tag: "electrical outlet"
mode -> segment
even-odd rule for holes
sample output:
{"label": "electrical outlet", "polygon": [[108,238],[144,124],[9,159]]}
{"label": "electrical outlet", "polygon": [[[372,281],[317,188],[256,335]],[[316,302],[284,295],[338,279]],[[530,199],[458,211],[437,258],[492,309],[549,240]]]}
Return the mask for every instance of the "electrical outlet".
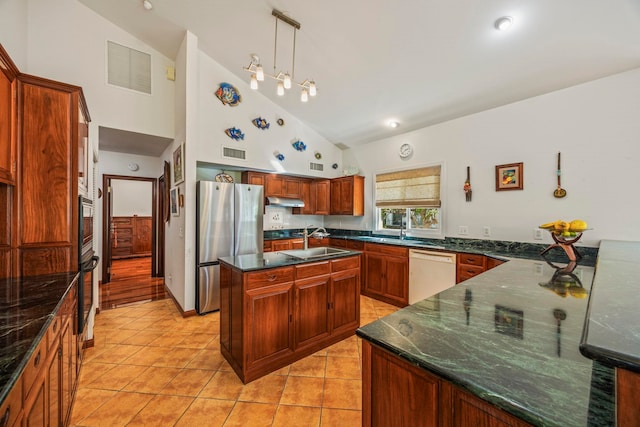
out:
{"label": "electrical outlet", "polygon": [[486,237],[490,237],[491,233],[490,227],[488,226],[484,226],[483,229],[483,236]]}
{"label": "electrical outlet", "polygon": [[459,226],[458,229],[458,234],[461,235],[468,235],[468,226]]}
{"label": "electrical outlet", "polygon": [[535,263],[534,266],[534,271],[536,275],[542,275],[543,273],[543,264],[539,263]]}
{"label": "electrical outlet", "polygon": [[537,240],[542,240],[543,238],[543,230],[538,228],[534,229],[534,239]]}

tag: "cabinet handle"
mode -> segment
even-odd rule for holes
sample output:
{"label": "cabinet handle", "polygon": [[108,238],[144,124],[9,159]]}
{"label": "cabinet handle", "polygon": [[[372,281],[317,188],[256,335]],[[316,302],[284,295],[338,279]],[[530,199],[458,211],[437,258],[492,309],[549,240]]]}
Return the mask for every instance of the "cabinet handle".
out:
{"label": "cabinet handle", "polygon": [[39,364],[41,355],[41,351],[38,351],[38,353],[35,358],[34,361],[34,367],[36,367],[37,368]]}
{"label": "cabinet handle", "polygon": [[0,420],[0,425],[1,427],[5,427],[8,426],[8,422],[10,417],[10,413],[11,405],[8,405],[4,414]]}

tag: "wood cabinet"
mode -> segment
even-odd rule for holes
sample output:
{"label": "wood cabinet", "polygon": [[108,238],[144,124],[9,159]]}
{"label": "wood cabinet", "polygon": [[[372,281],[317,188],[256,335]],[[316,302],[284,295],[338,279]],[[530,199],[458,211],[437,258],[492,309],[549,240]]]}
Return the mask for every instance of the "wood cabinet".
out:
{"label": "wood cabinet", "polygon": [[467,392],[426,370],[418,367],[364,340],[362,344],[363,395],[362,426],[430,426],[453,427],[481,426],[490,427],[525,427],[531,425],[516,417]]}
{"label": "wood cabinet", "polygon": [[326,179],[315,179],[311,180],[305,179],[301,179],[300,186],[300,197],[304,202],[305,206],[301,208],[292,208],[292,214],[325,215],[330,215],[330,180]]}
{"label": "wood cabinet", "polygon": [[220,271],[221,285],[220,334],[221,352],[245,384],[343,339],[353,334],[359,325],[360,256],[348,257],[244,273],[222,262]]}
{"label": "wood cabinet", "polygon": [[640,419],[640,407],[638,404],[637,393],[640,388],[640,373],[634,372],[618,367],[616,369],[616,411],[617,425],[621,427],[626,427],[637,426]]}
{"label": "wood cabinet", "polygon": [[505,261],[490,257],[486,257],[486,270],[489,270],[498,266],[504,263]]}
{"label": "wood cabinet", "polygon": [[112,248],[111,250],[113,259],[118,259],[151,255],[151,245],[152,217],[140,217],[135,215],[128,217],[112,217]]}
{"label": "wood cabinet", "polygon": [[21,376],[10,391],[0,407],[0,425],[5,426],[22,426],[23,390],[23,382]]}
{"label": "wood cabinet", "polygon": [[402,307],[408,305],[408,268],[409,264],[407,248],[376,244],[364,243],[365,257],[365,268],[362,294],[366,295],[397,306]]}
{"label": "wood cabinet", "polygon": [[332,179],[330,183],[330,215],[343,215],[364,216],[364,176],[347,176],[344,177]]}
{"label": "wood cabinet", "polygon": [[12,219],[10,206],[12,205],[12,196],[14,188],[4,183],[0,183],[0,279],[7,278],[12,276]]}
{"label": "wood cabinet", "polygon": [[353,250],[357,250],[361,251],[364,250],[364,242],[360,241],[343,239],[337,238],[329,238],[329,245],[334,247],[345,248]]}
{"label": "wood cabinet", "polygon": [[16,180],[15,176],[17,167],[16,135],[17,101],[16,91],[17,85],[17,78],[19,71],[6,52],[0,44],[0,183],[5,183],[14,185]]}
{"label": "wood cabinet", "polygon": [[260,185],[264,187],[266,174],[258,172],[248,171],[243,171],[241,177],[242,183],[254,185]]}
{"label": "wood cabinet", "polygon": [[488,270],[496,267],[505,262],[501,260],[479,254],[459,253],[457,257],[457,267],[456,284],[471,278]]}

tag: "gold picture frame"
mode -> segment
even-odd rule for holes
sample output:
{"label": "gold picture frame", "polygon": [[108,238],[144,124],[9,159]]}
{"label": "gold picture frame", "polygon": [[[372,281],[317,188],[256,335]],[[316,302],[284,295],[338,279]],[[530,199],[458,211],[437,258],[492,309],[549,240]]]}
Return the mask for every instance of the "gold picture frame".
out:
{"label": "gold picture frame", "polygon": [[178,147],[173,153],[173,186],[178,185],[184,181],[184,143],[181,143]]}
{"label": "gold picture frame", "polygon": [[496,191],[517,190],[523,190],[523,162],[515,163],[499,165],[495,166]]}

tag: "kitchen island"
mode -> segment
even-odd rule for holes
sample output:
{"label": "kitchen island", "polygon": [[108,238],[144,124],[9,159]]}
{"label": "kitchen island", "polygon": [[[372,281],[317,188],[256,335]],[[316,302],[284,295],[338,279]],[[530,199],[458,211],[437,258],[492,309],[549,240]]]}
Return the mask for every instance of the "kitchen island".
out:
{"label": "kitchen island", "polygon": [[243,382],[247,383],[353,335],[359,326],[360,316],[360,251],[337,250],[337,253],[299,258],[280,252],[264,253],[220,258],[220,334],[221,352]]}
{"label": "kitchen island", "polygon": [[579,348],[594,269],[588,266],[577,266],[571,273],[557,274],[557,269],[543,260],[512,259],[506,263],[434,296],[358,329],[357,333],[363,340],[363,425],[503,425],[582,426],[606,426],[615,424],[614,369],[583,356]]}

